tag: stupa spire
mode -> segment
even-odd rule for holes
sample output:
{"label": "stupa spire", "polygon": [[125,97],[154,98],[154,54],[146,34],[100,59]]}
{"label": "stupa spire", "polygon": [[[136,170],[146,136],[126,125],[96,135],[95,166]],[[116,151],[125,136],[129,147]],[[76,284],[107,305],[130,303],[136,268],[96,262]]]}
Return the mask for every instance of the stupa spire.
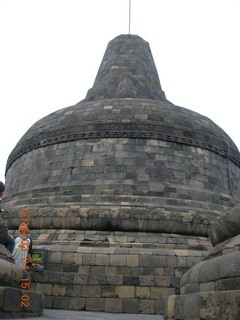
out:
{"label": "stupa spire", "polygon": [[157,71],[148,42],[147,42],[138,36],[129,34],[127,35],[121,35],[110,41],[108,45],[93,86],[87,93],[86,100],[97,100],[113,98],[140,98],[166,101],[165,95],[161,87]]}

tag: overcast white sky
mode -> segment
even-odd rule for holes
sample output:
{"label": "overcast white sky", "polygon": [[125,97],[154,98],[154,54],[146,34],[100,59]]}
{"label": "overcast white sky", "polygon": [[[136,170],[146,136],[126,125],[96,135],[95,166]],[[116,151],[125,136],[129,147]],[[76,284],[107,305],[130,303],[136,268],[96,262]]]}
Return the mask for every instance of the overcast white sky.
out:
{"label": "overcast white sky", "polygon": [[[4,174],[7,158],[18,141],[31,125],[41,118],[56,110],[75,104],[85,98],[88,89],[92,87],[96,75],[108,42],[118,35],[128,33],[128,0],[0,0],[0,107],[1,133],[0,180],[5,181]],[[240,46],[239,42],[240,24],[240,0],[132,0],[131,33],[139,35],[149,42],[158,71],[162,87],[168,99],[175,104],[195,111],[208,117],[225,130],[240,149],[239,119],[240,99],[239,89],[240,77]]]}

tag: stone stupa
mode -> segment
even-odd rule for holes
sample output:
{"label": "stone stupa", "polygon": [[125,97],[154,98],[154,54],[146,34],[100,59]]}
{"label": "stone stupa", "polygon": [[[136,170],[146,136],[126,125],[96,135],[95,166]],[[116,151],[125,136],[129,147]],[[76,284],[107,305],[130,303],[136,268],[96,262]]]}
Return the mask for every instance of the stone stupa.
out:
{"label": "stone stupa", "polygon": [[182,274],[201,260],[209,248],[208,227],[234,206],[240,196],[240,155],[238,149],[226,133],[210,119],[193,111],[175,105],[167,100],[161,87],[157,72],[148,43],[136,35],[120,35],[109,43],[93,86],[88,92],[85,99],[75,105],[54,112],[35,123],[23,136],[9,156],[6,171],[5,207],[9,228],[16,229],[20,223],[19,210],[24,207],[31,211],[30,228],[35,247],[48,249],[48,264],[45,272],[33,274],[32,288],[45,294],[45,307],[113,312],[152,313],[164,313],[164,298],[179,293],[179,285]]}

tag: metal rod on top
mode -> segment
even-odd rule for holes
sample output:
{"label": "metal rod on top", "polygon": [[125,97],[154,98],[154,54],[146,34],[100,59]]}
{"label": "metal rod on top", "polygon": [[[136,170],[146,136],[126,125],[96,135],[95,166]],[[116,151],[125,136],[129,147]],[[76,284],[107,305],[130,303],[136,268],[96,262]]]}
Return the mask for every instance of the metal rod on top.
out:
{"label": "metal rod on top", "polygon": [[131,27],[131,0],[129,0],[129,33],[130,35]]}

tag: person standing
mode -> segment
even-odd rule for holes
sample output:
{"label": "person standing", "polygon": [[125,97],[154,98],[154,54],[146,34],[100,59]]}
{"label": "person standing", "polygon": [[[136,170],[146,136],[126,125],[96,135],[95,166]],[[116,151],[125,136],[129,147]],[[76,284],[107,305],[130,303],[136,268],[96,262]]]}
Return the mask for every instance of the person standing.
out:
{"label": "person standing", "polygon": [[25,223],[21,223],[18,229],[20,232],[20,236],[16,237],[15,240],[15,246],[13,251],[12,256],[17,266],[22,269],[28,269],[27,265],[29,265],[35,268],[41,267],[39,266],[41,265],[34,263],[33,263],[31,255],[32,253],[32,239],[28,236],[29,230],[29,226]]}

